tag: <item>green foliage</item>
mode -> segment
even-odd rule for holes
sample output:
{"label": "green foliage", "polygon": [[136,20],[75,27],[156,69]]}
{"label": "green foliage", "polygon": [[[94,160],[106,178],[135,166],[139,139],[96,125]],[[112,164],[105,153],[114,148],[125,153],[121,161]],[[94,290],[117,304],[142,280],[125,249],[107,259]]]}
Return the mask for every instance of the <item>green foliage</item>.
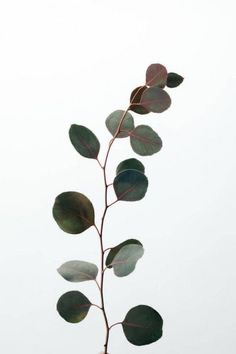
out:
{"label": "green foliage", "polygon": [[109,268],[113,268],[115,275],[119,277],[123,277],[128,275],[134,271],[137,261],[144,255],[144,250],[142,244],[137,240],[133,239],[129,239],[116,246],[111,249],[107,257],[106,262],[106,266]]}
{"label": "green foliage", "polygon": [[83,261],[73,260],[74,261],[69,261],[61,265],[57,270],[60,275],[66,280],[72,282],[82,282],[96,279],[98,272],[98,267],[94,264],[87,262]]}
{"label": "green foliage", "polygon": [[91,302],[87,299],[87,297],[80,292],[78,291],[69,291],[61,296],[58,301],[57,306],[57,310],[62,318],[66,321],[72,323],[76,323],[80,322],[86,317],[91,306]]}
{"label": "green foliage", "polygon": [[[73,192],[65,192],[58,195],[53,206],[53,217],[60,228],[68,234],[80,234],[93,226],[99,237],[101,253],[101,262],[100,277],[98,277],[99,269],[95,264],[79,260],[66,261],[56,270],[67,281],[75,283],[86,282],[91,280],[97,285],[100,295],[101,305],[92,304],[85,295],[78,291],[70,291],[61,296],[57,303],[57,311],[64,320],[71,323],[78,323],[86,317],[91,306],[95,306],[102,311],[106,327],[106,336],[103,353],[108,354],[109,331],[116,325],[121,324],[125,336],[130,343],[137,346],[141,346],[153,343],[162,337],[163,320],[159,313],[150,306],[140,305],[129,310],[123,321],[110,325],[106,312],[104,297],[104,273],[111,268],[117,277],[126,277],[134,271],[139,260],[144,255],[144,249],[142,243],[135,239],[129,239],[113,247],[104,248],[104,226],[108,208],[119,201],[138,201],[144,198],[148,187],[148,181],[143,163],[135,158],[129,158],[120,162],[116,169],[113,183],[108,179],[107,164],[111,148],[116,139],[129,137],[132,150],[140,156],[150,156],[160,151],[162,147],[162,141],[158,134],[148,125],[142,124],[136,126],[133,116],[128,112],[131,111],[140,115],[139,119],[146,119],[145,115],[149,113],[161,113],[167,110],[171,104],[171,98],[164,88],[173,88],[179,86],[183,81],[183,77],[173,72],[168,73],[167,69],[162,64],[154,63],[149,66],[146,71],[146,79],[144,84],[137,87],[131,93],[129,105],[126,110],[117,110],[111,113],[106,119],[105,124],[112,137],[108,145],[103,164],[98,157],[100,150],[100,143],[94,132],[82,125],[73,124],[69,131],[69,138],[76,151],[83,157],[94,159],[102,171],[104,182],[104,195],[105,205],[102,215],[100,228],[96,225],[94,208],[90,200],[83,193]],[[109,188],[112,184],[117,199],[109,204]],[[95,183],[99,183],[97,175],[95,175]],[[138,219],[133,224],[137,226]],[[105,251],[109,251],[106,257]],[[112,243],[112,233],[110,239]]]}
{"label": "green foliage", "polygon": [[73,124],[70,129],[69,132],[69,136],[72,144],[78,153],[87,158],[89,158],[96,159],[99,153],[100,148],[100,144],[97,138],[92,131],[85,127],[81,125],[79,125]]}
{"label": "green foliage", "polygon": [[162,331],[163,321],[159,313],[151,307],[144,305],[140,305],[131,309],[127,314],[122,324],[123,330],[126,337],[129,342],[135,345],[140,346],[150,344],[160,339],[162,335]]}
{"label": "green foliage", "polygon": [[158,135],[151,127],[144,125],[140,125],[133,130],[130,135],[130,141],[133,151],[142,156],[147,156],[152,155],[155,153],[159,152],[162,147],[162,141],[161,139]]}
{"label": "green foliage", "polygon": [[59,227],[64,231],[71,234],[77,234],[81,233],[87,229],[94,224],[94,209],[92,204],[88,198],[84,195],[80,193],[76,192],[65,192],[57,196],[53,208],[53,216]]}
{"label": "green foliage", "polygon": [[155,113],[161,113],[168,109],[170,107],[171,103],[171,99],[167,92],[157,86],[153,86],[146,89],[143,93],[140,101],[141,105],[145,107],[148,110]]}
{"label": "green foliage", "polygon": [[181,76],[175,73],[174,73],[170,72],[172,73],[168,73],[167,82],[167,86],[170,88],[174,88],[178,86],[183,82],[184,78]]}
{"label": "green foliage", "polygon": [[133,169],[141,172],[144,173],[145,171],[144,165],[138,160],[134,158],[130,158],[123,161],[118,165],[116,171],[116,175],[128,169]]}
{"label": "green foliage", "polygon": [[117,135],[117,138],[124,138],[129,136],[129,132],[133,130],[134,128],[134,120],[132,116],[129,112],[125,113],[125,111],[121,110],[116,110],[109,115],[106,120],[106,126],[110,133],[114,136],[119,126],[119,124],[123,116],[124,116],[123,123],[122,123],[120,128],[121,132]]}
{"label": "green foliage", "polygon": [[127,201],[137,201],[141,199],[145,196],[147,190],[148,184],[148,180],[146,176],[141,172],[140,172],[136,170],[130,169],[119,173],[115,178],[113,184],[114,190],[116,194],[118,200]]}

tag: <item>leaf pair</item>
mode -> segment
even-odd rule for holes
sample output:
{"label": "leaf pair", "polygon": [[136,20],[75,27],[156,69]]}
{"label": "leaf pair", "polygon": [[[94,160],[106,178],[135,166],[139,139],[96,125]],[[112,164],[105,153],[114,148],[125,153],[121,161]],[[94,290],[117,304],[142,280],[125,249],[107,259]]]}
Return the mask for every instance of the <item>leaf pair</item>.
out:
{"label": "leaf pair", "polygon": [[[53,207],[53,216],[59,227],[65,232],[71,234],[79,234],[85,231],[89,228],[94,225],[94,221],[95,215],[94,208],[90,200],[86,196],[81,193],[73,191],[64,192],[56,197]],[[148,185],[148,180],[144,173],[134,169],[122,170],[115,178],[113,185],[116,195],[118,200],[125,201],[136,201],[142,199],[146,193]]]}
{"label": "leaf pair", "polygon": [[[128,275],[134,271],[137,261],[144,255],[144,250],[142,244],[137,240],[133,239],[129,239],[114,247],[110,251],[106,259],[106,265],[109,269],[113,268],[115,275],[119,277],[123,277]],[[71,260],[73,261],[68,261],[61,265],[57,270],[60,275],[66,280],[72,282],[95,281],[98,273],[98,268],[95,264],[88,262],[77,260]]]}
{"label": "leaf pair", "polygon": [[[129,310],[124,319],[121,323],[123,328],[124,333],[128,341],[134,345],[140,346],[150,344],[161,338],[162,332],[163,321],[158,312],[149,306],[143,305],[139,305]],[[68,322],[73,323],[79,323],[86,317],[92,304],[88,298],[79,291],[69,291],[60,297],[57,304],[57,310],[62,318]]]}
{"label": "leaf pair", "polygon": [[[94,225],[95,214],[93,205],[87,197],[81,193],[73,191],[64,192],[56,197],[53,207],[53,216],[59,227],[65,232],[72,234],[79,234],[85,231],[90,227]],[[117,168],[117,175],[115,178],[113,185],[118,200],[129,201],[136,201],[142,199],[146,193],[148,185],[148,180],[144,173],[144,167],[141,162],[135,159],[129,159],[122,162]]]}
{"label": "leaf pair", "polygon": [[[92,305],[88,298],[85,295],[78,291],[69,291],[61,296],[58,301],[57,305],[57,309],[62,318],[71,323],[77,323],[81,321],[86,317],[91,306]],[[97,276],[98,272],[98,268],[95,264],[83,261],[69,261],[61,265],[58,269],[58,273],[66,280],[72,282],[82,282],[86,281],[95,280]]]}
{"label": "leaf pair", "polygon": [[151,112],[158,113],[162,113],[170,107],[171,103],[171,99],[167,92],[163,90],[165,86],[173,88],[178,86],[183,82],[183,77],[175,73],[168,73],[166,68],[160,64],[152,64],[147,68],[146,75],[146,81],[145,85],[135,88],[131,94],[130,101],[131,105],[129,109],[139,114],[147,114]]}
{"label": "leaf pair", "polygon": [[110,133],[115,136],[120,124],[121,120],[123,121],[120,127],[120,131],[117,135],[117,138],[121,138],[130,137],[130,143],[132,148],[134,152],[142,156],[149,156],[153,154],[158,152],[162,147],[162,140],[154,130],[150,127],[146,125],[139,125],[135,129],[134,120],[131,114],[127,112],[120,110],[116,110],[109,115],[106,120],[106,125]]}
{"label": "leaf pair", "polygon": [[148,186],[148,180],[144,173],[134,169],[128,169],[119,173],[115,178],[113,184],[114,190],[118,200],[123,201],[136,201],[140,200],[145,196]]}
{"label": "leaf pair", "polygon": [[183,82],[184,78],[178,74],[173,72],[168,73],[166,67],[161,64],[160,64],[154,63],[156,64],[152,64],[147,68],[146,75],[146,85],[151,87],[152,86],[157,86],[161,88],[163,88],[166,86],[172,88],[179,86],[182,82]]}
{"label": "leaf pair", "polygon": [[[123,110],[117,110],[113,112],[106,118],[106,119],[105,123],[107,128],[114,138],[115,134],[117,138],[123,138],[128,137],[130,132],[134,129],[135,125],[134,124],[134,120],[131,114],[130,113]],[[119,131],[117,135],[116,134],[118,130],[119,127]],[[119,123],[122,121],[122,124]]]}
{"label": "leaf pair", "polygon": [[148,180],[144,173],[145,173],[145,169],[143,164],[138,160],[134,158],[130,158],[123,161],[117,166],[116,172],[116,176],[113,183],[114,190],[118,200],[129,201],[137,201],[141,199],[145,196],[148,186]]}
{"label": "leaf pair", "polygon": [[[140,305],[129,310],[125,317],[125,319],[121,322],[124,334],[129,342],[137,346],[146,345],[154,342],[161,338],[163,321],[159,313],[149,306],[144,305]],[[108,268],[114,268],[114,273],[118,276],[125,276],[129,274],[134,270],[137,260],[142,256],[143,252],[142,244],[137,240],[130,239],[111,249],[107,257],[106,264]],[[57,311],[64,320],[70,323],[78,323],[85,319],[92,305],[93,305],[87,297],[82,293],[78,291],[69,291],[61,296],[57,303]],[[91,280],[95,280],[98,273],[98,269],[97,266],[91,263],[82,261],[70,261],[63,264],[58,270],[59,274],[65,279],[72,282],[81,282]]]}
{"label": "leaf pair", "polygon": [[145,86],[135,88],[131,94],[130,101],[131,105],[129,109],[139,114],[147,114],[151,112],[156,113],[162,113],[170,107],[171,103],[171,99],[167,92],[158,86],[149,87]]}

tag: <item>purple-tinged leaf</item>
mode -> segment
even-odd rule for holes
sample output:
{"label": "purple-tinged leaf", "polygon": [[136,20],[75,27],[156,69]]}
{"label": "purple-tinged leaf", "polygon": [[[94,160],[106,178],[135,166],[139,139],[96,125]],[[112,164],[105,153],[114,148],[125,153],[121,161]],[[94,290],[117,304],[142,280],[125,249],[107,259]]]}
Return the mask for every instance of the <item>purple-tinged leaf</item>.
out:
{"label": "purple-tinged leaf", "polygon": [[167,92],[160,88],[156,86],[152,86],[154,87],[147,88],[143,93],[140,102],[141,105],[152,112],[157,113],[161,113],[168,109],[170,107],[171,103],[171,99]]}
{"label": "purple-tinged leaf", "polygon": [[159,64],[152,64],[147,68],[146,75],[146,85],[149,86],[157,86],[162,88],[166,86],[165,85],[167,80],[167,74],[168,76],[167,70],[163,65]]}

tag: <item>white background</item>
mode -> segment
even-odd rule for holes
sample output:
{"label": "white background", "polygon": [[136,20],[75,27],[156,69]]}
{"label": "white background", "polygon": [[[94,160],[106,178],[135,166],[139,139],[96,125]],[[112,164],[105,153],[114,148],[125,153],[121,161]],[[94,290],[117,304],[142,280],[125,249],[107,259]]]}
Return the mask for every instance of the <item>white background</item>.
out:
{"label": "white background", "polygon": [[[101,351],[104,341],[104,323],[98,309],[92,308],[85,321],[76,325],[68,324],[58,316],[55,308],[58,297],[74,288],[83,292],[94,302],[99,303],[97,290],[93,283],[72,284],[57,275],[56,268],[67,260],[78,259],[99,263],[99,240],[93,228],[78,236],[67,235],[58,228],[51,215],[51,210],[55,196],[64,191],[77,190],[87,195],[96,207],[98,224],[103,206],[103,179],[96,162],[83,158],[75,152],[67,137],[71,123],[84,124],[95,132],[102,144],[101,160],[110,137],[104,125],[105,118],[114,110],[126,108],[131,90],[143,83],[146,69],[149,64],[157,62],[186,77],[180,88],[169,90],[172,98],[172,107],[162,115],[142,116],[134,115],[137,124],[150,124],[163,139],[163,149],[159,154],[141,159],[145,165],[150,184],[146,197],[141,202],[116,204],[109,212],[105,232],[105,246],[115,245],[127,238],[137,238],[144,243],[145,254],[132,275],[122,279],[116,278],[110,270],[106,275],[106,303],[111,323],[122,320],[129,309],[137,304],[148,304],[158,310],[164,319],[164,335],[160,341],[145,347],[135,347],[127,342],[120,327],[115,327],[111,332],[110,353],[190,354],[232,354],[236,352],[235,273],[235,206],[236,188],[235,150],[236,146],[235,101],[236,72],[235,67],[235,12],[233,0],[118,1],[106,0],[0,0],[0,105],[1,127],[0,132],[1,166],[0,202],[1,212],[0,322],[1,332],[0,350],[5,354],[58,354],[73,353],[96,354]],[[134,156],[127,140],[115,142],[109,165],[110,179],[114,176],[115,167],[122,159]]]}

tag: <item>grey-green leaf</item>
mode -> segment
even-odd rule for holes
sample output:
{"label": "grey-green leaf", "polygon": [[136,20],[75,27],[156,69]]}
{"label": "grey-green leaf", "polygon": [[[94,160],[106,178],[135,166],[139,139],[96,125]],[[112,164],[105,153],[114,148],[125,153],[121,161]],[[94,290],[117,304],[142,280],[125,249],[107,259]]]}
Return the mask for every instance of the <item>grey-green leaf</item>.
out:
{"label": "grey-green leaf", "polygon": [[153,86],[146,89],[143,93],[140,102],[140,104],[150,111],[153,112],[157,113],[161,113],[168,109],[170,107],[171,103],[171,99],[167,92],[157,86]]}
{"label": "grey-green leaf", "polygon": [[121,162],[120,163],[117,167],[116,172],[116,174],[118,174],[123,171],[129,169],[134,169],[139,171],[143,173],[145,173],[145,168],[143,164],[138,160],[134,158],[129,158],[131,159],[127,159]]}
{"label": "grey-green leaf", "polygon": [[146,125],[138,125],[130,134],[130,141],[133,151],[142,156],[147,156],[156,153],[161,150],[162,146],[162,141],[161,139],[155,131],[150,127]]}
{"label": "grey-green leaf", "polygon": [[183,82],[184,78],[178,74],[176,73],[170,72],[169,74],[168,72],[167,82],[167,86],[170,88],[174,88],[178,86]]}
{"label": "grey-green leaf", "polygon": [[130,244],[135,244],[140,245],[142,246],[141,242],[135,239],[129,239],[125,241],[114,247],[112,247],[107,256],[106,261],[106,265],[108,268],[112,268],[112,266],[111,264],[114,258],[120,250],[123,247]]}
{"label": "grey-green leaf", "polygon": [[130,309],[122,323],[123,330],[126,337],[128,341],[134,345],[138,346],[147,345],[152,343],[158,340],[162,337],[163,320],[159,313],[150,306],[140,305]]}
{"label": "grey-green leaf", "polygon": [[164,87],[166,83],[167,77],[167,69],[161,64],[152,64],[147,68],[146,75],[146,85],[149,86],[154,86],[156,85],[160,87]]}
{"label": "grey-green leaf", "polygon": [[94,209],[92,204],[90,200],[84,195],[80,193],[76,192],[65,192],[57,196],[53,208],[53,216],[59,227],[64,231],[71,234],[77,234],[81,233],[87,229],[94,224]]}
{"label": "grey-green leaf", "polygon": [[72,323],[76,323],[80,322],[86,317],[91,306],[91,302],[87,299],[87,297],[80,292],[78,291],[69,291],[61,296],[58,301],[57,306],[57,310],[62,318],[68,322]]}
{"label": "grey-green leaf", "polygon": [[106,126],[110,133],[114,136],[116,133],[122,118],[124,117],[123,122],[120,128],[120,132],[117,136],[117,138],[124,138],[129,136],[129,132],[133,130],[134,128],[134,120],[132,116],[129,112],[126,112],[122,110],[117,110],[113,112],[107,117],[107,118],[105,122]]}
{"label": "grey-green leaf", "polygon": [[117,175],[114,180],[113,185],[118,200],[129,201],[137,201],[141,199],[145,196],[147,190],[148,184],[148,180],[146,176],[141,172],[136,170],[130,169],[122,172]]}
{"label": "grey-green leaf", "polygon": [[81,125],[79,125],[73,124],[70,129],[69,132],[69,136],[72,144],[78,153],[87,158],[89,158],[96,159],[99,153],[100,149],[100,144],[97,138],[93,132],[87,128]]}
{"label": "grey-green leaf", "polygon": [[137,261],[143,256],[144,250],[142,244],[138,240],[130,239],[126,241],[111,249],[107,257],[106,262],[106,266],[109,268],[113,268],[115,275],[119,277],[123,277],[129,275],[135,268]]}
{"label": "grey-green leaf", "polygon": [[61,265],[57,270],[60,275],[66,280],[72,282],[82,282],[96,279],[98,272],[98,268],[95,264],[83,261],[75,260],[71,261],[69,261]]}

